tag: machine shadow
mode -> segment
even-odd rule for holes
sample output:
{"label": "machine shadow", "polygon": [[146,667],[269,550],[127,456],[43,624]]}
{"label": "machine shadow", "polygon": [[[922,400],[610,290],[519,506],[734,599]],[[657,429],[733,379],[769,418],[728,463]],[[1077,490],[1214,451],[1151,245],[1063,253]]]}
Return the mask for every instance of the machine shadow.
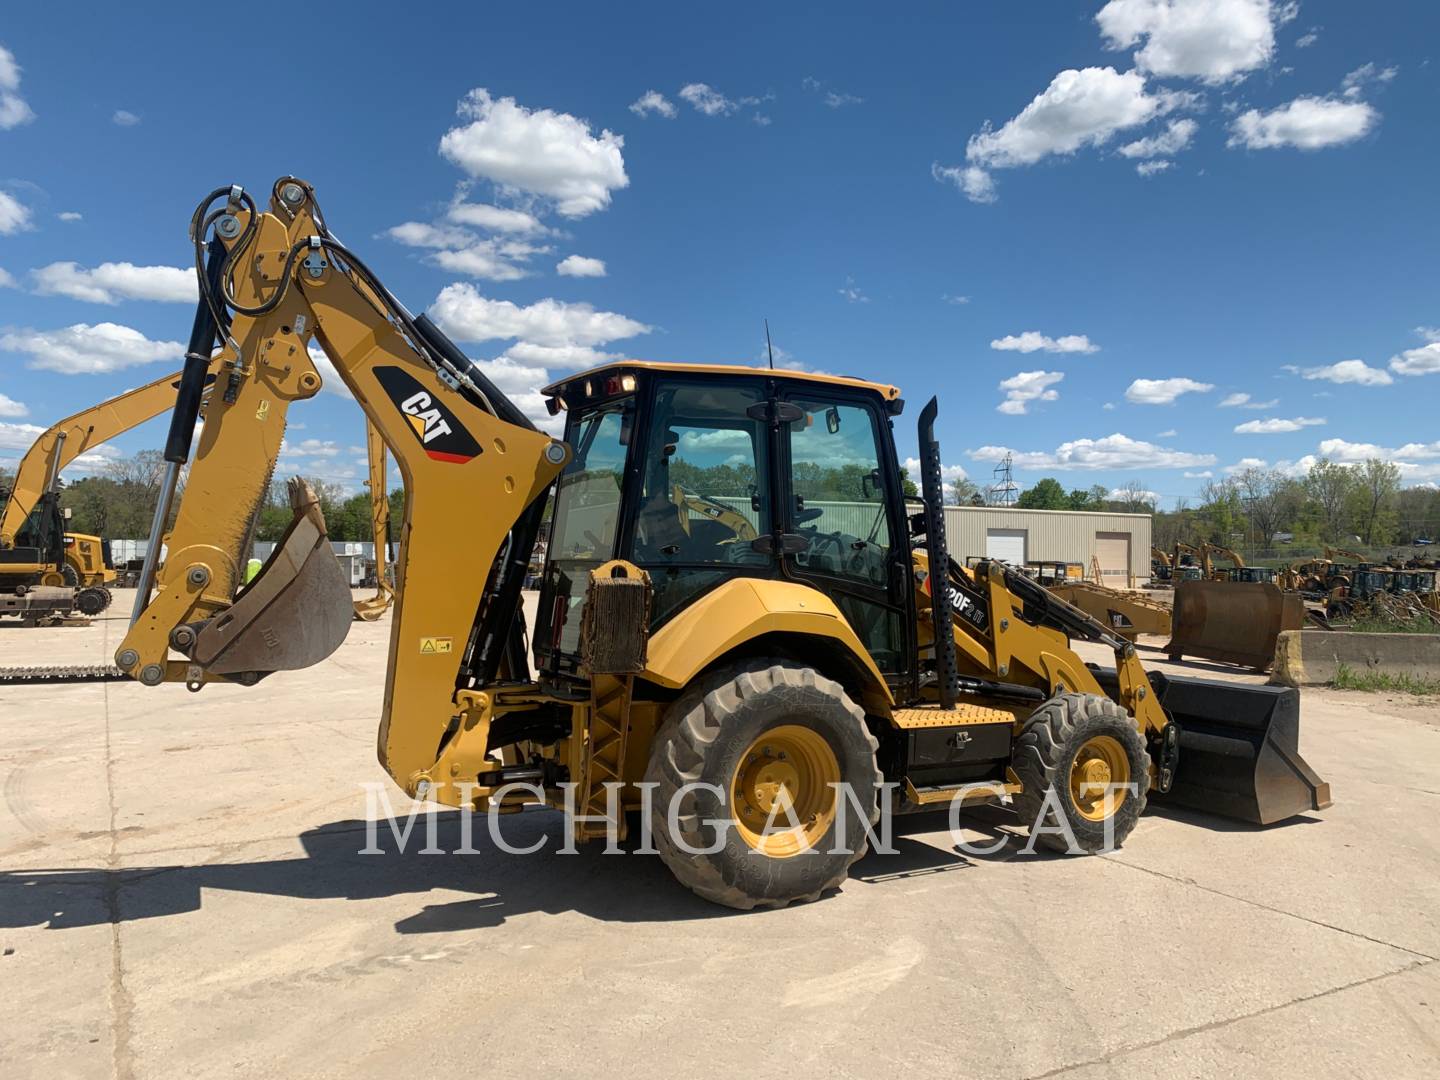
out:
{"label": "machine shadow", "polygon": [[[516,850],[544,844],[531,855],[510,854],[491,840],[486,815],[474,815],[467,852],[460,814],[437,812],[434,839],[438,853],[424,854],[428,839],[424,818],[418,817],[402,852],[386,821],[374,833],[380,853],[364,855],[372,826],[364,820],[338,820],[301,833],[302,855],[249,861],[77,869],[0,871],[0,928],[35,926],[62,929],[179,915],[201,909],[205,890],[223,890],[306,900],[375,900],[413,895],[422,904],[395,924],[400,933],[432,933],[499,926],[509,917],[535,912],[575,911],[605,921],[642,922],[699,919],[747,914],[706,902],[679,886],[657,856],[627,851],[624,857],[604,854],[604,843],[579,845],[575,855],[557,853],[565,840],[562,814],[538,809],[500,818],[502,839]],[[468,894],[467,899],[430,903],[427,896],[435,891]]]}
{"label": "machine shadow", "polygon": [[[710,904],[681,887],[656,855],[639,852],[635,842],[624,844],[624,856],[607,854],[601,842],[578,846],[576,854],[562,854],[565,821],[558,812],[537,809],[499,819],[503,841],[514,850],[541,846],[528,855],[505,851],[491,836],[486,815],[474,815],[468,838],[458,813],[436,813],[433,840],[420,816],[402,849],[388,825],[347,818],[300,833],[301,856],[246,861],[104,868],[0,870],[0,928],[42,927],[59,930],[180,915],[201,910],[206,889],[298,899],[368,901],[414,896],[420,905],[393,925],[400,934],[429,934],[492,928],[517,915],[571,911],[612,922],[659,922],[759,915]],[[1041,848],[1025,853],[1026,831],[1003,808],[967,807],[958,820],[974,847],[958,848],[945,811],[893,817],[888,854],[871,850],[851,868],[850,881],[875,886],[969,868],[985,862],[1041,862],[1069,858]],[[1223,831],[1254,831],[1279,826],[1254,826],[1152,802],[1151,814]],[[436,891],[465,894],[465,898],[431,903],[427,896]],[[1319,820],[1304,814],[1281,824],[1298,826]]]}

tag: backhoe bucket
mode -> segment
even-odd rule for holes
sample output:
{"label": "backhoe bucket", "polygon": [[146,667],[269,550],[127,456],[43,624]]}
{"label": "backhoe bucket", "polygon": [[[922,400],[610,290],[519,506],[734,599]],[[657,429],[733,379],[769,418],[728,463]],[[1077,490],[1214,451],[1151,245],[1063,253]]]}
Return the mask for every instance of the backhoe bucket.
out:
{"label": "backhoe bucket", "polygon": [[1169,676],[1152,672],[1149,678],[1163,708],[1180,729],[1178,767],[1171,791],[1157,800],[1264,825],[1331,805],[1330,790],[1298,752],[1300,696],[1296,689]]}
{"label": "backhoe bucket", "polygon": [[1301,630],[1306,620],[1303,598],[1296,593],[1285,593],[1273,584],[1193,580],[1177,582],[1174,593],[1172,638],[1164,648],[1171,661],[1190,656],[1241,665],[1262,672],[1273,665],[1276,642],[1282,630]]}
{"label": "backhoe bucket", "polygon": [[238,594],[230,609],[198,626],[191,659],[205,669],[218,674],[264,673],[308,667],[328,657],[346,639],[354,614],[349,583],[330,546],[324,519],[314,493],[303,480],[290,480],[290,495],[295,517],[257,577]]}
{"label": "backhoe bucket", "polygon": [[389,609],[391,602],[391,598],[387,590],[382,589],[373,596],[353,602],[354,620],[370,622],[379,620]]}

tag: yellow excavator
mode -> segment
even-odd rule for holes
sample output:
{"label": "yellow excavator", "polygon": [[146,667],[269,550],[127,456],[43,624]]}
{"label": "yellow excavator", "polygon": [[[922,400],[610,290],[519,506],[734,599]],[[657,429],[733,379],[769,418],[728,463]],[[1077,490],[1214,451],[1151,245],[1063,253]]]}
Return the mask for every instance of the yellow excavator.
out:
{"label": "yellow excavator", "polygon": [[[150,685],[254,682],[316,663],[340,646],[352,622],[351,601],[312,492],[292,481],[293,523],[256,579],[241,587],[242,543],[263,499],[291,405],[316,395],[322,382],[305,346],[319,344],[397,460],[406,490],[378,752],[383,768],[409,796],[463,809],[507,811],[535,801],[562,810],[578,839],[625,834],[635,810],[667,867],[696,894],[737,909],[814,899],[843,882],[881,813],[1008,800],[1038,842],[1061,851],[1094,852],[1123,841],[1152,797],[1264,823],[1329,806],[1329,789],[1298,753],[1298,691],[1147,674],[1129,642],[998,561],[963,568],[947,554],[934,399],[919,414],[923,512],[909,515],[891,425],[905,407],[896,387],[838,376],[722,366],[619,361],[544,388],[550,411],[565,418],[563,441],[544,434],[424,315],[412,316],[355,252],[330,235],[310,184],[289,175],[277,181],[263,210],[242,187],[219,187],[198,206],[190,226],[203,285],[165,455],[175,473],[190,458],[199,388],[223,324],[219,373],[161,568],[146,565],[133,619],[109,674]],[[748,505],[752,540],[675,499],[675,472],[691,491],[722,506]],[[522,613],[521,587],[547,508],[550,528],[532,640]],[[1090,667],[1070,648],[1072,638],[1103,646],[1115,667]],[[174,489],[166,483],[155,521],[166,521]],[[451,559],[459,537],[471,558]]]}

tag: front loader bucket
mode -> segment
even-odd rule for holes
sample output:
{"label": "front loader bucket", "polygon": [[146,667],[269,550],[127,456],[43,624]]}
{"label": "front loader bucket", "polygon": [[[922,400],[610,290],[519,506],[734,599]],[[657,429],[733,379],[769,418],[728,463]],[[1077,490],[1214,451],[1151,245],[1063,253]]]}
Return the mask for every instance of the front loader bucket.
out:
{"label": "front loader bucket", "polygon": [[298,479],[290,481],[290,494],[295,517],[263,568],[227,610],[195,628],[197,632],[191,659],[206,670],[220,674],[259,673],[306,668],[328,657],[346,639],[354,614],[349,583],[332,550],[318,501],[307,483]]}
{"label": "front loader bucket", "polygon": [[1163,796],[1152,793],[1160,801],[1264,825],[1332,805],[1329,789],[1298,751],[1300,697],[1299,690],[1152,674],[1149,678],[1163,708],[1180,730],[1178,766],[1171,791]]}
{"label": "front loader bucket", "polygon": [[1172,621],[1172,637],[1164,649],[1171,660],[1192,656],[1248,667],[1260,671],[1268,670],[1273,664],[1276,643],[1281,630],[1301,630],[1306,620],[1303,598],[1296,593],[1284,593],[1274,584],[1189,580],[1176,583]]}

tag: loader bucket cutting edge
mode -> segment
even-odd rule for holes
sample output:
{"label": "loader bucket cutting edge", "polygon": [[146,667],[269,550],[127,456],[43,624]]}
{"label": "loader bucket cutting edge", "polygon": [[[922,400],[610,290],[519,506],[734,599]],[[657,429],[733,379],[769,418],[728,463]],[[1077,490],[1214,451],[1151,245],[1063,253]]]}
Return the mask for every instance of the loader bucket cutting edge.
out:
{"label": "loader bucket cutting edge", "polygon": [[1162,705],[1181,730],[1177,775],[1169,794],[1151,793],[1158,801],[1265,825],[1331,805],[1330,789],[1298,751],[1300,698],[1298,689],[1248,685],[1151,673],[1151,682]]}

